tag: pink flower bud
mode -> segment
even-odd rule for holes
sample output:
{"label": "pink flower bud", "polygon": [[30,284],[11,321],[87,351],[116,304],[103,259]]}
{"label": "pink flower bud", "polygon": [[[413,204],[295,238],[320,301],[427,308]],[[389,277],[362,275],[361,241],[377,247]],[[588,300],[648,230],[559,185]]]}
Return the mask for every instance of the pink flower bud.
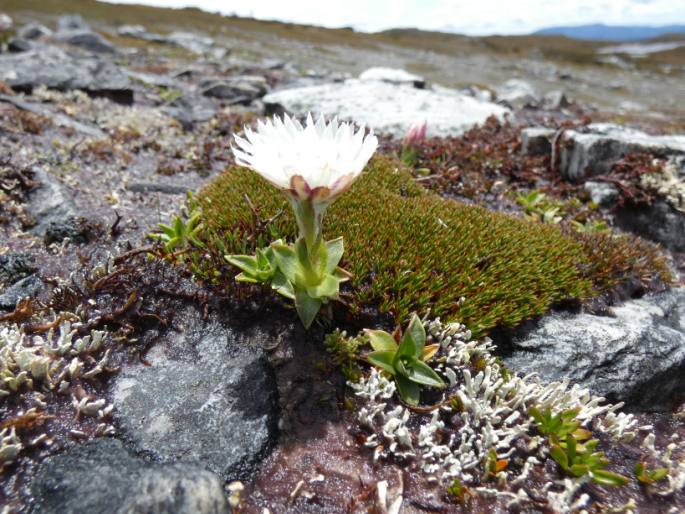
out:
{"label": "pink flower bud", "polygon": [[427,122],[423,120],[412,125],[407,132],[404,137],[402,142],[403,146],[414,147],[418,146],[425,141],[426,135]]}

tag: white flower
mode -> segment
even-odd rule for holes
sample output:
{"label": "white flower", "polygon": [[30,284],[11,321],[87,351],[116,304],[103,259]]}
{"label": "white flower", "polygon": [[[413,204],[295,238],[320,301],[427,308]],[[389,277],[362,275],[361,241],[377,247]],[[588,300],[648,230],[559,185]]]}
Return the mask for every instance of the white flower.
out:
{"label": "white flower", "polygon": [[315,124],[309,113],[304,127],[298,121],[287,116],[259,122],[256,131],[245,128],[245,138],[234,136],[237,148],[233,148],[237,163],[252,169],[297,200],[312,200],[316,203],[329,203],[348,189],[361,172],[376,149],[378,142],[373,134],[366,135],[363,126],[355,132],[352,124],[338,122],[336,117],[327,124],[322,115]]}

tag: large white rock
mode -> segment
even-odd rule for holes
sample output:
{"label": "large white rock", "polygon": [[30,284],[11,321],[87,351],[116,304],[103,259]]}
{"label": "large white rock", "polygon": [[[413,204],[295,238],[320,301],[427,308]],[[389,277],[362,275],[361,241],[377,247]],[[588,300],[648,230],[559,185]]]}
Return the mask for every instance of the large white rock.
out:
{"label": "large white rock", "polygon": [[283,90],[266,95],[263,100],[267,106],[277,104],[294,114],[305,114],[309,112],[348,119],[364,124],[380,132],[401,136],[417,121],[427,120],[428,136],[443,136],[458,135],[475,125],[483,122],[492,115],[502,118],[509,110],[502,106],[490,102],[479,100],[454,90],[442,88],[418,89],[410,85],[396,84],[372,80],[349,79],[344,82],[319,85]]}

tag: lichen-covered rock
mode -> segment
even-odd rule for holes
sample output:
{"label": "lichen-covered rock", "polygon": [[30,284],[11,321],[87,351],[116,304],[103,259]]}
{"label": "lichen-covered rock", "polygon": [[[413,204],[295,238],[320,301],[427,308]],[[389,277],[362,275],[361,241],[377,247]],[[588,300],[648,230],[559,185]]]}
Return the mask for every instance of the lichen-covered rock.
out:
{"label": "lichen-covered rock", "polygon": [[278,112],[273,106],[278,105],[295,114],[315,113],[355,120],[376,130],[400,137],[417,121],[427,120],[427,133],[432,136],[448,136],[457,135],[492,116],[503,117],[509,110],[502,106],[474,98],[458,91],[444,88],[419,89],[411,85],[372,80],[349,79],[342,82],[294,88],[271,93],[264,97],[266,108],[273,112]]}
{"label": "lichen-covered rock", "polygon": [[426,82],[423,77],[410,73],[402,69],[383,67],[373,67],[367,69],[359,75],[359,79],[363,81],[379,81],[394,84],[408,84],[418,88],[423,88],[426,86]]}
{"label": "lichen-covered rock", "polygon": [[523,155],[529,155],[533,156],[540,155],[549,155],[551,152],[551,143],[556,130],[544,127],[528,127],[521,130],[521,151]]}
{"label": "lichen-covered rock", "polygon": [[658,294],[631,301],[613,309],[615,317],[605,317],[586,314],[555,313],[542,318],[538,326],[525,336],[513,340],[512,354],[504,359],[507,366],[520,373],[538,373],[545,381],[554,381],[569,377],[572,382],[589,388],[593,393],[616,400],[628,400],[633,408],[640,406],[654,411],[670,407],[672,395],[685,387],[685,288],[678,288]]}
{"label": "lichen-covered rock", "polygon": [[248,477],[270,448],[276,433],[277,413],[276,388],[271,369],[261,349],[253,347],[237,332],[222,326],[218,321],[204,323],[197,314],[188,314],[183,333],[169,333],[164,344],[159,344],[147,357],[151,365],[125,369],[115,380],[111,389],[116,423],[124,436],[137,451],[143,451],[162,461],[171,462],[180,460],[197,462],[227,480]]}
{"label": "lichen-covered rock", "polygon": [[604,123],[590,124],[584,131],[569,130],[564,133],[561,144],[561,154],[560,171],[563,176],[570,180],[577,180],[585,177],[608,172],[613,164],[619,160],[625,155],[632,152],[649,152],[662,157],[685,154],[685,135],[652,136],[640,131],[616,125]]}
{"label": "lichen-covered rock", "polygon": [[0,309],[4,309],[9,310],[14,309],[17,303],[24,298],[29,297],[33,297],[43,289],[44,285],[41,279],[35,275],[32,275],[20,280],[4,290],[0,296]]}
{"label": "lichen-covered rock", "polygon": [[671,250],[679,252],[685,252],[685,213],[674,208],[669,202],[662,198],[655,198],[650,205],[635,206],[631,205],[621,207],[616,213],[616,222],[618,226],[659,243]]}
{"label": "lichen-covered rock", "polygon": [[50,36],[53,32],[47,27],[39,23],[32,22],[25,25],[17,31],[17,37],[27,40],[36,40],[46,36]]}
{"label": "lichen-covered rock", "polygon": [[73,46],[76,46],[95,53],[107,53],[111,54],[116,52],[116,47],[99,34],[88,30],[71,30],[69,31],[61,32],[57,34],[57,39]]}
{"label": "lichen-covered rock", "polygon": [[41,185],[30,194],[28,207],[27,211],[37,223],[32,229],[33,234],[44,236],[48,228],[53,224],[63,223],[65,219],[76,217],[78,212],[70,192],[59,180],[43,169],[34,167],[35,178]]}
{"label": "lichen-covered rock", "polygon": [[119,441],[111,439],[98,439],[85,444],[75,446],[64,453],[49,458],[41,464],[31,486],[31,491],[35,499],[33,514],[167,514],[226,514],[229,510],[220,479],[212,473],[190,463],[166,465],[152,464],[129,454]]}
{"label": "lichen-covered rock", "polygon": [[31,254],[24,252],[11,252],[4,255],[0,255],[0,283],[7,283],[11,284],[20,280],[35,272],[38,268],[35,264],[35,259]]}

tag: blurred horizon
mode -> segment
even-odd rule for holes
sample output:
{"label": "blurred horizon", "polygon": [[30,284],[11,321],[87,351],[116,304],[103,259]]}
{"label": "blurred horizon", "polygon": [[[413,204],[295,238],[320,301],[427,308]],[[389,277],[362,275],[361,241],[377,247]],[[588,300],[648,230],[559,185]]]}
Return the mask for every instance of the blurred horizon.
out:
{"label": "blurred horizon", "polygon": [[577,0],[573,2],[551,3],[541,0],[527,0],[511,1],[483,0],[476,2],[461,0],[379,0],[375,2],[360,0],[332,3],[309,0],[301,0],[287,3],[276,0],[253,0],[249,3],[211,0],[99,0],[117,4],[136,4],[174,8],[195,7],[210,12],[267,20],[306,24],[330,28],[349,27],[362,32],[373,32],[397,28],[412,28],[476,36],[495,35],[522,35],[553,27],[572,27],[597,24],[625,27],[658,27],[685,24],[685,9],[681,0],[613,0],[609,1]]}

